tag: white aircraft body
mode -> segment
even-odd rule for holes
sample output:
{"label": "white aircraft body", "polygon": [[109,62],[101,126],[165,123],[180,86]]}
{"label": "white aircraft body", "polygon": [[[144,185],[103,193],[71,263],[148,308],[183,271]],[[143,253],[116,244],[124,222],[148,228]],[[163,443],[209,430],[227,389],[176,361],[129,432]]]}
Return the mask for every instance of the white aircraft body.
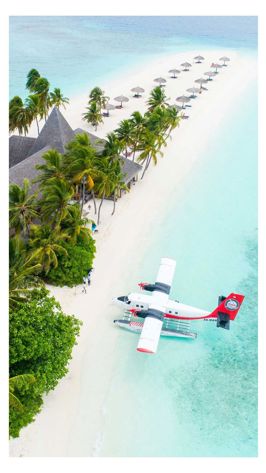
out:
{"label": "white aircraft body", "polygon": [[152,293],[151,295],[140,293],[132,293],[126,296],[115,297],[113,301],[126,309],[123,319],[114,320],[114,323],[121,327],[134,332],[140,333],[137,351],[148,353],[156,353],[160,336],[168,336],[182,338],[196,338],[197,334],[190,331],[189,321],[203,319],[217,322],[217,327],[229,329],[230,325],[230,320],[234,320],[244,299],[243,295],[232,293],[227,297],[221,296],[219,297],[217,309],[211,312],[187,305],[183,304],[178,301],[170,299],[169,296],[175,271],[176,263],[173,259],[166,258],[162,258],[155,284],[145,283],[138,283],[141,289]]}

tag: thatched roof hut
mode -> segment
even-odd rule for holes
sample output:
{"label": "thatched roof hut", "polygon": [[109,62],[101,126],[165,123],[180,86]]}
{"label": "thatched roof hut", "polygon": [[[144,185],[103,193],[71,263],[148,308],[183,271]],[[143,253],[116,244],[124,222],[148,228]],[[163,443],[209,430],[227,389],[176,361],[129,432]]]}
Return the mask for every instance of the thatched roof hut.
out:
{"label": "thatched roof hut", "polygon": [[[30,180],[35,179],[38,173],[35,167],[38,164],[43,164],[42,156],[47,151],[51,149],[55,149],[61,153],[65,152],[66,145],[78,134],[83,133],[87,133],[91,143],[98,155],[103,151],[106,140],[100,138],[95,135],[80,128],[73,130],[58,109],[54,107],[38,137],[32,138],[14,135],[10,137],[10,166],[9,179],[11,183],[22,185],[24,177]],[[121,169],[124,175],[124,182],[127,184],[134,179],[142,168],[139,164],[133,162],[125,158],[121,157],[122,164]],[[31,190],[36,190],[37,186],[35,183]]]}

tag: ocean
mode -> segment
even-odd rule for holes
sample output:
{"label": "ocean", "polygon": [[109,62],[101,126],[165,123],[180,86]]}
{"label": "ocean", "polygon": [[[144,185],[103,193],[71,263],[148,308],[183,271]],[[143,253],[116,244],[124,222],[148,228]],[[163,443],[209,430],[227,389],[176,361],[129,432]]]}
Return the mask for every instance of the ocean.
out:
{"label": "ocean", "polygon": [[[235,291],[245,295],[244,304],[230,331],[217,329],[213,323],[195,322],[193,328],[199,333],[196,341],[182,341],[161,339],[158,353],[155,357],[143,356],[135,351],[137,339],[132,333],[121,332],[114,358],[115,367],[109,391],[106,395],[104,432],[100,432],[96,454],[100,456],[171,456],[175,457],[216,456],[257,456],[257,84],[252,84],[244,97],[237,99],[234,110],[221,126],[218,137],[209,144],[208,151],[194,167],[181,188],[176,190],[158,228],[151,237],[149,249],[144,256],[141,267],[132,267],[128,278],[129,292],[139,279],[153,281],[161,256],[176,258],[177,267],[171,295],[183,302],[210,310],[216,307],[219,295]],[[177,51],[213,48],[237,49],[244,54],[257,55],[257,17],[10,17],[10,96],[17,95],[25,96],[25,77],[30,68],[35,67],[50,80],[52,86],[59,86],[67,96],[79,93],[117,75],[131,65],[140,64],[157,55]],[[82,386],[82,398],[86,403],[86,390],[90,386]],[[82,454],[86,456],[86,441],[82,448]],[[77,418],[85,413],[81,406]]]}
{"label": "ocean", "polygon": [[39,17],[10,17],[10,98],[18,94],[24,98],[27,94],[25,87],[27,73],[33,67],[38,69],[41,75],[45,77],[50,81],[51,87],[60,87],[67,97],[89,90],[95,85],[99,85],[108,78],[112,78],[135,64],[142,64],[159,54],[204,48],[204,49],[222,47],[253,51],[257,45],[257,17],[152,17],[73,17],[63,16]]}
{"label": "ocean", "polygon": [[194,168],[181,189],[176,191],[159,227],[152,236],[141,266],[131,272],[128,283],[129,289],[134,288],[137,281],[154,281],[160,259],[164,256],[176,259],[176,274],[172,285],[171,296],[175,299],[211,311],[218,305],[218,296],[236,292],[246,296],[237,320],[231,324],[230,331],[217,329],[214,323],[202,321],[191,323],[191,328],[199,334],[195,341],[180,341],[161,338],[157,355],[144,357],[136,352],[137,337],[124,331],[119,340],[118,352],[115,374],[105,408],[106,416],[103,441],[99,453],[106,456],[175,456],[196,457],[223,456],[236,457],[257,455],[257,119],[256,86],[252,85],[244,100],[241,98],[229,120],[224,123],[218,138],[209,144],[208,152]]}

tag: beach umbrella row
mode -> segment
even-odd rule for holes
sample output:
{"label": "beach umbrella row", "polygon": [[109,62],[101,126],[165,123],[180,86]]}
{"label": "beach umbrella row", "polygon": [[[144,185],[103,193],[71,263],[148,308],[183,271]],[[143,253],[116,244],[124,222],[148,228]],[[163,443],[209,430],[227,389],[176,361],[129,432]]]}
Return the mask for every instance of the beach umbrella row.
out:
{"label": "beach umbrella row", "polygon": [[[203,84],[205,84],[209,81],[218,73],[218,69],[228,65],[226,63],[231,60],[227,56],[223,56],[218,60],[223,61],[223,65],[216,63],[211,63],[211,68],[215,68],[215,72],[211,71],[208,71],[204,73],[209,79],[202,78],[196,79],[194,82],[200,84],[200,88],[194,87],[187,89],[187,92],[191,93],[190,97],[184,95],[177,98],[176,100],[182,103],[182,108],[184,108],[185,104],[190,101],[190,98],[194,98],[196,97],[195,93],[200,93],[203,88]],[[124,103],[129,101],[129,98],[123,95],[121,95],[114,98],[115,101],[120,103],[120,108],[122,108]],[[134,94],[134,97],[139,97],[146,91],[141,87],[138,86],[131,89]],[[154,78],[154,82],[157,82],[160,86],[165,85],[167,81],[162,77]],[[170,73],[172,78],[177,78],[177,74],[181,72],[179,69],[170,69],[168,72]],[[104,107],[107,112],[106,116],[109,116],[109,111],[116,108],[113,104],[107,103],[105,107]],[[189,71],[189,68],[193,66],[189,62],[185,62],[180,65],[184,68],[183,71]],[[201,63],[205,58],[200,55],[194,57],[194,61],[197,63]],[[175,106],[176,110],[178,107],[176,104]]]}

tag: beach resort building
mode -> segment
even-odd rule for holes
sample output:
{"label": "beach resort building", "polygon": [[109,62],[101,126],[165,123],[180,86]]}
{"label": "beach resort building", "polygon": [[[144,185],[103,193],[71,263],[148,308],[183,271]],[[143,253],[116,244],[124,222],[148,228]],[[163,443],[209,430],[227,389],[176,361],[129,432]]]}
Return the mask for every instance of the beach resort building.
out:
{"label": "beach resort building", "polygon": [[[76,134],[84,133],[88,134],[91,144],[99,155],[104,148],[105,140],[98,137],[80,128],[73,130],[57,107],[54,107],[46,122],[37,138],[13,135],[9,139],[9,179],[10,183],[15,183],[21,186],[25,177],[31,180],[35,178],[38,172],[35,166],[44,162],[42,157],[45,152],[51,149],[55,149],[61,153],[65,153],[67,144],[74,139]],[[121,156],[121,170],[123,174],[124,183],[130,188],[133,183],[138,179],[138,175],[143,166]]]}

